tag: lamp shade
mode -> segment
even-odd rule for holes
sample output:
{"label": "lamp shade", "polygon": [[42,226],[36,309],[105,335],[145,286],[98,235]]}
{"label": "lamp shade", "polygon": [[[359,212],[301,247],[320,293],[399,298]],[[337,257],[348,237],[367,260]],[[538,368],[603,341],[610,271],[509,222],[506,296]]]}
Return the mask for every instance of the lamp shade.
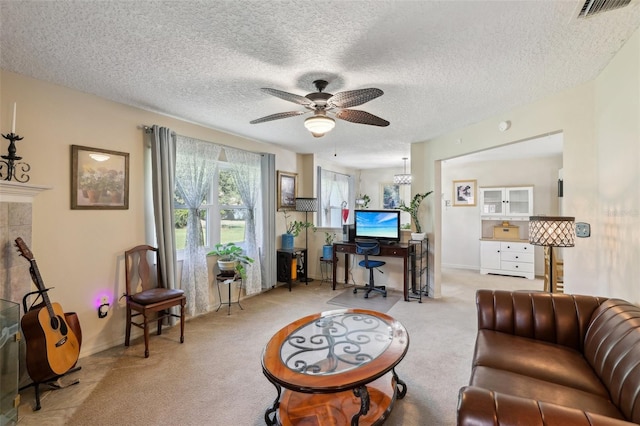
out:
{"label": "lamp shade", "polygon": [[305,212],[317,212],[318,206],[317,198],[296,198],[295,201],[296,211]]}
{"label": "lamp shade", "polygon": [[306,119],[303,126],[317,137],[316,135],[323,135],[328,132],[332,130],[335,126],[335,121],[331,118],[324,115],[316,115]]}
{"label": "lamp shade", "polygon": [[409,174],[397,174],[395,175],[394,176],[394,184],[401,185],[407,185],[411,184],[412,180],[412,176]]}
{"label": "lamp shade", "polygon": [[529,242],[534,245],[556,247],[573,247],[575,244],[575,217],[534,216],[529,217]]}
{"label": "lamp shade", "polygon": [[407,157],[403,157],[404,165],[404,171],[402,174],[398,174],[394,175],[394,184],[399,185],[410,185],[412,181],[412,177],[411,174],[407,174],[406,169],[406,162],[408,158]]}

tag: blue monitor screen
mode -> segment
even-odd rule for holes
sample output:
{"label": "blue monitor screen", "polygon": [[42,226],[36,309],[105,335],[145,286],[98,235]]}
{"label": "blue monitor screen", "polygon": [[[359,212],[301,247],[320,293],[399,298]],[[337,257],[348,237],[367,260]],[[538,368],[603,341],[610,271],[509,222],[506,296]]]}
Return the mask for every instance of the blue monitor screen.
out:
{"label": "blue monitor screen", "polygon": [[355,210],[355,238],[373,238],[384,241],[400,241],[400,210]]}

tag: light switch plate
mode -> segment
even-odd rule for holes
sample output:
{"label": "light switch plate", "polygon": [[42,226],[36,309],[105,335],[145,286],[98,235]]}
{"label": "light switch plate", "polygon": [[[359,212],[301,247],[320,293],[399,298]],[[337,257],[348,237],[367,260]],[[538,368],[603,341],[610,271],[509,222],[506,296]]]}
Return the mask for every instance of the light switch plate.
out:
{"label": "light switch plate", "polygon": [[590,224],[582,222],[577,222],[576,225],[576,236],[582,238],[590,237]]}

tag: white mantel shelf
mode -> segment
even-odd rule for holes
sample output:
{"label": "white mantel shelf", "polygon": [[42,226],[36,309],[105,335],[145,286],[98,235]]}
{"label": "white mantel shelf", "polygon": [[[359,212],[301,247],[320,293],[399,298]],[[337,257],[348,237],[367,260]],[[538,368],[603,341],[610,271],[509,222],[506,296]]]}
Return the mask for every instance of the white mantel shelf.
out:
{"label": "white mantel shelf", "polygon": [[9,202],[32,203],[34,198],[41,192],[53,188],[44,186],[8,181],[0,181],[0,202]]}

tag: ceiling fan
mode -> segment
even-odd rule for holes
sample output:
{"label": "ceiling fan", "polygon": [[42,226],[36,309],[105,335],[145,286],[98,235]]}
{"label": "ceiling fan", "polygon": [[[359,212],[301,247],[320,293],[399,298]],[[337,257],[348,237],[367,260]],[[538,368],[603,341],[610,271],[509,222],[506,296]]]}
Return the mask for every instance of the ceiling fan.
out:
{"label": "ceiling fan", "polygon": [[284,112],[270,115],[250,121],[251,125],[279,119],[291,117],[313,112],[313,116],[306,119],[304,124],[314,137],[321,137],[335,127],[335,120],[328,115],[329,113],[337,118],[354,123],[385,127],[389,125],[388,121],[367,112],[348,108],[361,105],[382,95],[383,91],[376,88],[369,88],[340,92],[334,94],[323,92],[329,83],[324,80],[316,80],[312,82],[318,91],[302,96],[270,88],[261,88],[263,92],[303,106],[308,110]]}

